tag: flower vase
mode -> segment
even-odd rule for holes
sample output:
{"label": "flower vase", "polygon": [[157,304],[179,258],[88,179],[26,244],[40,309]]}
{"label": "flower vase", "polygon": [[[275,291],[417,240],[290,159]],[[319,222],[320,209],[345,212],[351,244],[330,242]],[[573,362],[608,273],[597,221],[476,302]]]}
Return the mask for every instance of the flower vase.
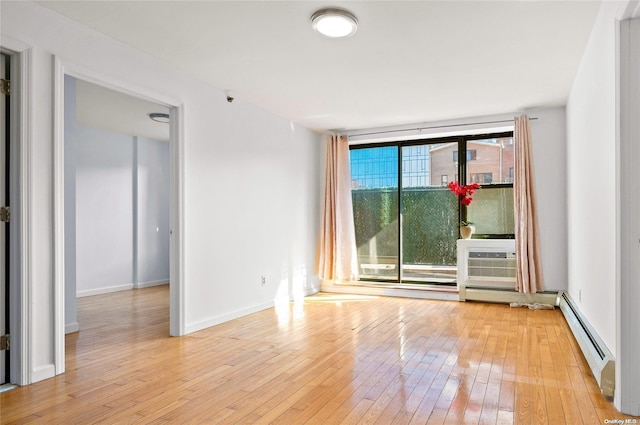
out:
{"label": "flower vase", "polygon": [[460,226],[460,234],[463,239],[471,239],[471,237],[475,231],[475,227],[472,225],[467,225],[465,226]]}

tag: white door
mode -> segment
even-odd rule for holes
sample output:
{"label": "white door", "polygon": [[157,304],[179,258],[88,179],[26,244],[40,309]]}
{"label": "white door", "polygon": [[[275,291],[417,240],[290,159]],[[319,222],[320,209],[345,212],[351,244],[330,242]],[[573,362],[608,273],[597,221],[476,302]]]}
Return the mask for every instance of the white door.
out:
{"label": "white door", "polygon": [[[8,223],[0,220],[0,336],[7,334],[8,326],[7,320],[8,308],[7,300],[8,268],[7,256],[8,250]],[[6,104],[8,97],[5,95],[4,90],[0,90],[2,93],[0,96],[0,141],[0,207],[8,205],[7,175],[8,171],[7,148],[7,126],[8,124],[6,114],[7,109]],[[0,386],[6,382],[6,372],[8,352],[5,350],[0,350]],[[7,80],[5,57],[4,55],[0,55],[0,77]]]}

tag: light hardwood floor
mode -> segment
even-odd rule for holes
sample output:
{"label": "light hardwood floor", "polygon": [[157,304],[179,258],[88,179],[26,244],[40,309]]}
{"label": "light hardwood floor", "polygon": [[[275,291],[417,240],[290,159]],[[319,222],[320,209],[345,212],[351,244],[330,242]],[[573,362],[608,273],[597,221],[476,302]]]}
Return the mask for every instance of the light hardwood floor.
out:
{"label": "light hardwood floor", "polygon": [[303,303],[283,305],[179,338],[168,337],[168,286],[82,298],[77,301],[81,331],[67,336],[66,374],[0,395],[1,423],[110,424],[128,423],[329,424],[563,424],[604,424],[606,419],[626,419],[601,394],[559,310],[514,309],[506,305],[321,294],[306,298]]}

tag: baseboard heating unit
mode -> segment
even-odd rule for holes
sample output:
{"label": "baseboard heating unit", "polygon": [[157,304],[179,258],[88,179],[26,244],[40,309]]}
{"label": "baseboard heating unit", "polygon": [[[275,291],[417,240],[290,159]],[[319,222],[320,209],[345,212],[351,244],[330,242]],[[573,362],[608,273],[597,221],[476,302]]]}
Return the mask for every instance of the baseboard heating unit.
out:
{"label": "baseboard heating unit", "polygon": [[563,293],[560,299],[559,306],[573,334],[581,349],[584,356],[587,361],[603,395],[613,398],[615,386],[615,361],[613,356],[603,342],[574,305],[570,297],[567,293]]}

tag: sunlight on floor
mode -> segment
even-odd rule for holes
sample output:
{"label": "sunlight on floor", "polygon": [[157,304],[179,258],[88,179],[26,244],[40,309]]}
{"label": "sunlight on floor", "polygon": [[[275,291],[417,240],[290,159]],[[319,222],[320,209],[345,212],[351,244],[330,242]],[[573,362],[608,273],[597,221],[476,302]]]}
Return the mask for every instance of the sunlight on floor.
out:
{"label": "sunlight on floor", "polygon": [[300,266],[290,279],[288,272],[283,272],[274,301],[274,304],[278,319],[278,325],[282,327],[288,324],[291,320],[296,321],[304,318],[304,305],[305,299],[304,292],[304,288],[307,278],[306,267]]}
{"label": "sunlight on floor", "polygon": [[282,327],[288,325],[292,320],[296,321],[304,318],[304,305],[315,304],[334,304],[340,307],[343,303],[364,302],[370,301],[380,298],[376,296],[337,294],[320,293],[305,297],[299,293],[295,294],[292,302],[289,298],[286,290],[288,282],[282,281],[278,293],[274,301],[275,309],[278,319],[278,325]]}
{"label": "sunlight on floor", "polygon": [[355,295],[341,294],[337,294],[319,293],[305,298],[305,303],[331,303],[340,304],[344,302],[363,302],[378,299],[378,296]]}

